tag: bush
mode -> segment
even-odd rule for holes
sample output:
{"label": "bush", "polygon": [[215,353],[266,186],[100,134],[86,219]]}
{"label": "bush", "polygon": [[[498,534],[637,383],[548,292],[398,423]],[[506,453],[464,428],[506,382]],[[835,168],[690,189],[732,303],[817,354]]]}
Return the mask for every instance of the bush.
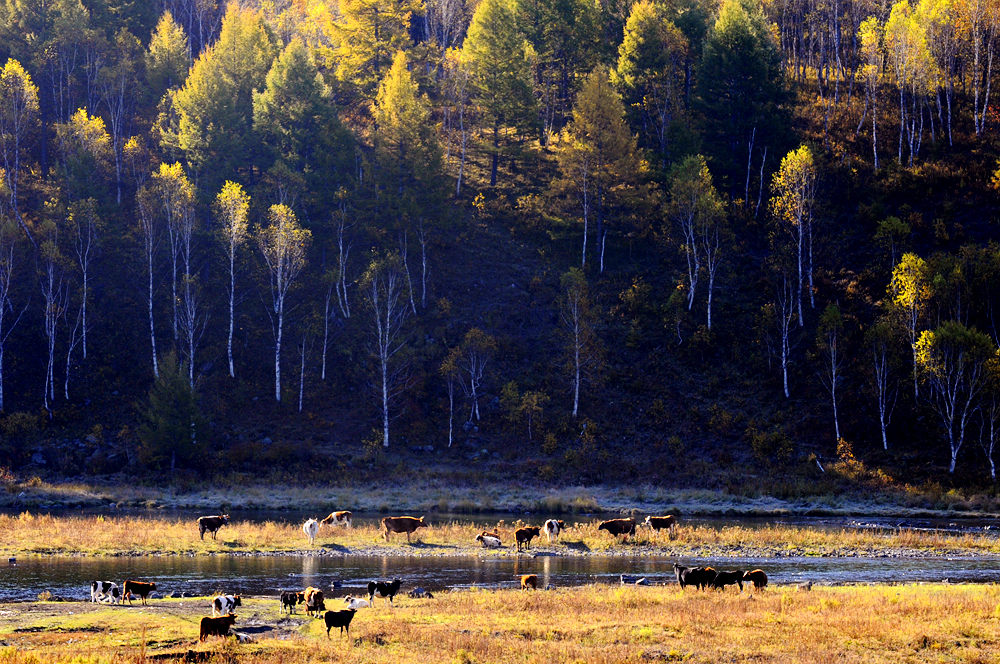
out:
{"label": "bush", "polygon": [[788,462],[792,457],[794,450],[794,444],[780,427],[775,427],[767,431],[760,431],[752,423],[746,431],[754,457],[765,464],[774,465]]}

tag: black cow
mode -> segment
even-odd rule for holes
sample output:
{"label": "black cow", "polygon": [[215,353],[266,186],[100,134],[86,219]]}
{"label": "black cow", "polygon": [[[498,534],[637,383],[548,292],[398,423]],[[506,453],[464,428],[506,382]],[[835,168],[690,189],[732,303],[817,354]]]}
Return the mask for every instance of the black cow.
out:
{"label": "black cow", "polygon": [[679,584],[683,588],[687,586],[693,586],[702,589],[711,584],[714,580],[717,571],[710,567],[703,567],[689,568],[675,563],[673,567]]}
{"label": "black cow", "polygon": [[367,588],[369,596],[369,600],[374,607],[374,597],[376,593],[383,598],[388,598],[390,604],[393,604],[393,599],[400,589],[401,584],[401,580],[397,578],[391,582],[377,581],[372,581],[368,583]]}
{"label": "black cow", "polygon": [[228,524],[230,519],[229,515],[224,514],[215,516],[202,516],[197,519],[200,537],[203,541],[205,532],[210,532],[215,540],[218,531],[221,527]]}
{"label": "black cow", "polygon": [[738,585],[741,593],[743,589],[743,571],[723,571],[716,574],[714,579],[711,584],[714,589],[723,589],[728,585]]}
{"label": "black cow", "polygon": [[327,611],[324,615],[324,619],[327,629],[327,638],[330,639],[329,634],[332,627],[341,627],[340,632],[342,636],[346,628],[346,630],[349,637],[349,626],[356,612],[354,609],[348,609],[336,611]]}
{"label": "black cow", "polygon": [[299,591],[282,591],[280,594],[281,607],[282,611],[287,609],[290,614],[293,613],[296,605],[304,602],[305,598],[304,593]]}

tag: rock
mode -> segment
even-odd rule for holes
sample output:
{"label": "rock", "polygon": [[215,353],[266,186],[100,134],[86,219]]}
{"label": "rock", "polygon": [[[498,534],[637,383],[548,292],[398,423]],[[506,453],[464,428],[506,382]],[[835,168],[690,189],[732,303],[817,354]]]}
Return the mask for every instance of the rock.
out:
{"label": "rock", "polygon": [[433,594],[421,587],[417,587],[406,594],[412,598],[434,598]]}
{"label": "rock", "polygon": [[646,577],[640,577],[633,575],[622,574],[620,577],[620,581],[622,585],[649,585]]}

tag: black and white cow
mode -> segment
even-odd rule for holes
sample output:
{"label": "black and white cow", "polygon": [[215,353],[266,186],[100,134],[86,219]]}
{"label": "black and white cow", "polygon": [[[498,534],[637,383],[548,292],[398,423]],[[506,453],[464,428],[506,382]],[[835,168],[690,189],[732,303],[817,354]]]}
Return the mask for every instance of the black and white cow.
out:
{"label": "black and white cow", "polygon": [[121,602],[121,593],[117,584],[110,581],[93,581],[91,587],[91,601],[96,603],[108,600],[113,604]]}
{"label": "black and white cow", "polygon": [[546,534],[549,543],[551,543],[554,537],[558,541],[559,534],[565,529],[564,521],[560,520],[548,519],[543,525],[542,531]]}
{"label": "black and white cow", "polygon": [[235,608],[241,606],[241,595],[223,595],[215,596],[212,600],[212,616],[216,617],[233,613]]}

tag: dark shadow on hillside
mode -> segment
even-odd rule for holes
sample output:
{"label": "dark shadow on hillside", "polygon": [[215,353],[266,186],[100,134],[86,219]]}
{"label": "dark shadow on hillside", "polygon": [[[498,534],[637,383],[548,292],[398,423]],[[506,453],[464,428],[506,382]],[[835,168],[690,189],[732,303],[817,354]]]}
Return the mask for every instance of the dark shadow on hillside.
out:
{"label": "dark shadow on hillside", "polygon": [[574,551],[585,552],[590,552],[591,550],[589,546],[582,540],[578,541],[571,541],[563,540],[562,542],[566,548]]}

